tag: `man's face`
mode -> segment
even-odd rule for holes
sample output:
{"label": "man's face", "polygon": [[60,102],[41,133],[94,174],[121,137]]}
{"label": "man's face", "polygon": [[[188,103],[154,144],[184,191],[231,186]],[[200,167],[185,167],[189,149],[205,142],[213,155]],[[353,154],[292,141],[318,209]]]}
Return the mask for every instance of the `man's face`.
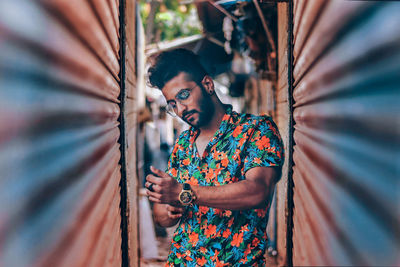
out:
{"label": "man's face", "polygon": [[202,84],[199,85],[195,82],[188,78],[191,77],[182,71],[181,73],[176,76],[165,84],[165,85],[161,90],[168,104],[174,107],[175,114],[194,127],[199,128],[207,124],[211,119],[215,111],[214,103]]}

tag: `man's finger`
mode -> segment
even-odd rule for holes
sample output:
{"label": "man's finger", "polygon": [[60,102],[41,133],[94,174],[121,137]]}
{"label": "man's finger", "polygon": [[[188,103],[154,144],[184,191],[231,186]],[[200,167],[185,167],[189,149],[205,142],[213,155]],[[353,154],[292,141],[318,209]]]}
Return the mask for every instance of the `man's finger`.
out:
{"label": "man's finger", "polygon": [[150,200],[150,197],[157,199],[161,201],[161,199],[162,195],[156,192],[153,192],[147,189],[146,192],[149,197]]}
{"label": "man's finger", "polygon": [[150,170],[156,175],[160,177],[165,178],[169,177],[170,176],[166,173],[152,166],[150,166]]}
{"label": "man's finger", "polygon": [[172,219],[177,219],[183,216],[181,215],[183,214],[172,214],[169,210],[168,215],[168,217]]}
{"label": "man's finger", "polygon": [[176,207],[169,205],[167,208],[168,211],[174,213],[183,213],[184,211],[184,209],[182,208]]}
{"label": "man's finger", "polygon": [[147,175],[146,179],[148,183],[149,182],[152,183],[159,185],[162,183],[162,178],[152,175]]}
{"label": "man's finger", "polygon": [[153,192],[157,192],[159,193],[161,192],[161,188],[160,186],[155,184],[156,183],[146,182],[145,184],[145,188],[146,188],[151,191]]}
{"label": "man's finger", "polygon": [[149,199],[149,201],[156,203],[160,203],[162,202],[158,199],[150,196]]}

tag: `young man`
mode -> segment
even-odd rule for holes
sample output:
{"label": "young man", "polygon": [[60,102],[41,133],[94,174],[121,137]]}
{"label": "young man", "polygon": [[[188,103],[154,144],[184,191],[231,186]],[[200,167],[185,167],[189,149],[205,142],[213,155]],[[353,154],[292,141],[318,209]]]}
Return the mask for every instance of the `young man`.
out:
{"label": "young man", "polygon": [[160,88],[168,103],[167,110],[183,119],[192,127],[180,135],[176,142],[169,160],[167,172],[152,168],[153,175],[148,175],[146,184],[149,200],[154,202],[154,214],[156,222],[163,226],[168,227],[180,222],[173,238],[167,265],[172,266],[221,266],[226,265],[261,266],[265,264],[264,255],[267,243],[266,229],[269,207],[275,184],[279,180],[284,157],[282,143],[277,128],[270,117],[235,113],[231,106],[222,104],[216,94],[213,81],[202,66],[197,56],[188,50],[177,49],[159,54],[149,72],[149,81],[152,86]]}

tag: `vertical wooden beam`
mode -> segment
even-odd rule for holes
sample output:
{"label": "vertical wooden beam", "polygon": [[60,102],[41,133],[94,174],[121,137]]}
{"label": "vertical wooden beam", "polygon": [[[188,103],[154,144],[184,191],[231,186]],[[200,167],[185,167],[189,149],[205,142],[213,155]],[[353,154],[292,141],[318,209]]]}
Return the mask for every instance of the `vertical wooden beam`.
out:
{"label": "vertical wooden beam", "polygon": [[125,45],[126,39],[126,30],[125,15],[125,0],[119,2],[120,6],[119,7],[120,39],[120,49],[119,53],[120,57],[120,71],[119,76],[121,89],[119,98],[120,102],[120,110],[119,123],[120,135],[119,139],[121,156],[119,164],[120,164],[121,168],[120,193],[121,197],[120,205],[121,219],[121,243],[122,263],[122,267],[129,267],[129,261],[128,230],[127,203],[127,176],[126,167],[127,163],[126,159],[125,124],[125,107],[126,91],[125,78],[126,67],[125,63],[126,57]]}
{"label": "vertical wooden beam", "polygon": [[293,106],[294,102],[293,97],[293,1],[288,2],[288,92],[289,110],[290,108],[289,117],[289,130],[288,128],[289,136],[289,145],[287,150],[288,156],[288,177],[287,200],[288,206],[287,229],[287,262],[288,266],[293,266],[292,256],[293,244],[293,185],[294,187],[293,178],[293,154],[294,140],[293,135],[294,131]]}

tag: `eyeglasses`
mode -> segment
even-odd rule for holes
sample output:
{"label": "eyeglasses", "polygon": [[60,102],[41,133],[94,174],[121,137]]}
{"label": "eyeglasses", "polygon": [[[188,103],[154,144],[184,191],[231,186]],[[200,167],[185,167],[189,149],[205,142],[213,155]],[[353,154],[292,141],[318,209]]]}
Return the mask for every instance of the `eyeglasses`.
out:
{"label": "eyeglasses", "polygon": [[176,113],[177,107],[177,103],[175,102],[179,102],[180,104],[184,104],[185,101],[188,100],[191,94],[191,92],[194,88],[198,86],[198,85],[195,86],[191,88],[188,88],[180,90],[175,97],[175,100],[170,100],[167,105],[166,108],[166,112],[170,115],[174,117],[178,116],[177,115]]}

